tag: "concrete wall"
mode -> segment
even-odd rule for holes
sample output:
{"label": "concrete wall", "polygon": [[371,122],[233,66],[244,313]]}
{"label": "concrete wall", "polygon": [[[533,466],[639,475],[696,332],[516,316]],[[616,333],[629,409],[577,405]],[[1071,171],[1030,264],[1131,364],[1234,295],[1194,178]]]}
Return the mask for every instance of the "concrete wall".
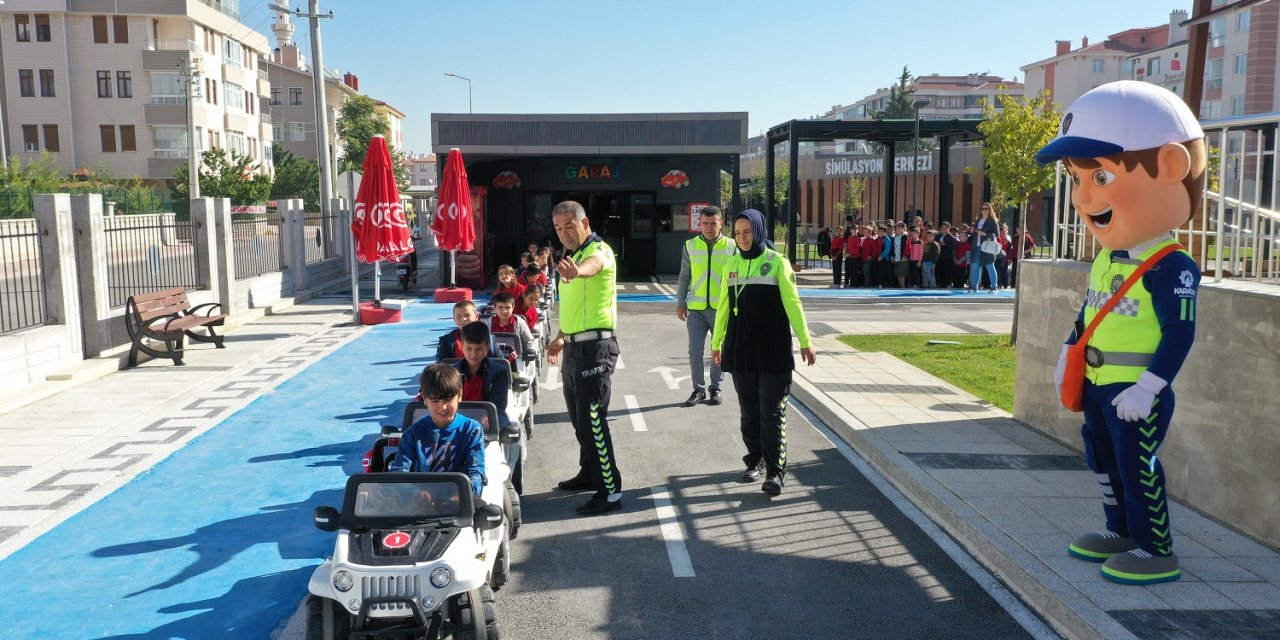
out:
{"label": "concrete wall", "polygon": [[[1174,385],[1177,401],[1172,426],[1160,451],[1170,494],[1198,509],[1271,544],[1280,545],[1280,430],[1280,394],[1275,393],[1274,381],[1280,380],[1280,334],[1276,320],[1280,315],[1280,289],[1256,285],[1226,282],[1200,286],[1196,342]],[[1061,348],[1081,305],[1087,279],[1088,263],[1035,261],[1023,264],[1020,283],[1015,416],[1080,450],[1081,415],[1068,412],[1059,406],[1051,377]]]}

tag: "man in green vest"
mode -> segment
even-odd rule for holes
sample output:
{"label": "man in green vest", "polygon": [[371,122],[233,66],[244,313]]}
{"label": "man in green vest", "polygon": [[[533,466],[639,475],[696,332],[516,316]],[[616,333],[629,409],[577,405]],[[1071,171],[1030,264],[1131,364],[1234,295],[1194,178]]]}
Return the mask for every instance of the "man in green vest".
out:
{"label": "man in green vest", "polygon": [[734,242],[722,234],[723,215],[719,207],[709,206],[702,209],[699,221],[701,234],[685,241],[677,292],[677,317],[686,323],[688,338],[688,355],[692,378],[693,391],[684,406],[694,406],[705,400],[711,405],[721,405],[721,386],[723,375],[720,365],[713,362],[711,369],[711,387],[707,389],[704,374],[704,351],[707,334],[714,329],[717,311],[720,306],[720,291],[726,263],[734,251]]}
{"label": "man in green vest", "polygon": [[548,361],[554,364],[564,357],[561,375],[567,411],[580,447],[579,470],[575,476],[558,484],[559,489],[569,491],[594,490],[593,498],[576,509],[581,515],[597,515],[621,509],[622,484],[607,420],[612,377],[620,353],[615,334],[617,314],[616,281],[616,262],[612,249],[592,231],[584,209],[577,202],[567,201],[556,205],[552,212],[553,225],[566,251],[557,266],[560,282],[559,334],[547,349]]}

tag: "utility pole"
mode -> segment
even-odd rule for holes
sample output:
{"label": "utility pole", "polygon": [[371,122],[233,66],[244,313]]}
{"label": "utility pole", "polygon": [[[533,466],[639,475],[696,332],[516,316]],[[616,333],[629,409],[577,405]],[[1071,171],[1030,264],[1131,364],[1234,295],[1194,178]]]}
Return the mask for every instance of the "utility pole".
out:
{"label": "utility pole", "polygon": [[320,14],[318,0],[309,0],[309,12],[293,11],[286,6],[278,4],[269,4],[268,8],[293,15],[300,18],[304,17],[309,19],[311,46],[313,86],[317,143],[317,154],[320,177],[320,203],[322,215],[327,216],[331,215],[331,199],[333,195],[331,170],[328,160],[331,152],[327,122],[327,108],[325,94],[325,75],[323,63],[321,36],[318,19],[335,17],[331,11],[325,14]]}
{"label": "utility pole", "polygon": [[197,152],[198,146],[195,123],[194,102],[200,95],[200,84],[199,61],[194,58],[183,58],[179,64],[179,72],[187,86],[186,97],[186,110],[188,145],[189,199],[200,198],[199,169],[201,162]]}

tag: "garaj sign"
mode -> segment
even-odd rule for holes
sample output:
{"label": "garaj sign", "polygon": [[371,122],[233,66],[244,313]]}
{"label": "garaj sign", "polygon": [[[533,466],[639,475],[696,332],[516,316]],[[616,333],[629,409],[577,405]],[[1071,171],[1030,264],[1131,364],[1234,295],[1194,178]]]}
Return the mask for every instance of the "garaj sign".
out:
{"label": "garaj sign", "polygon": [[[825,164],[825,175],[830,177],[884,175],[885,163],[884,158],[870,157],[860,157],[858,158],[845,158],[828,160]],[[933,157],[931,153],[914,156],[904,156],[894,158],[894,173],[908,172],[913,171],[915,164],[919,163],[919,171],[933,171]]]}

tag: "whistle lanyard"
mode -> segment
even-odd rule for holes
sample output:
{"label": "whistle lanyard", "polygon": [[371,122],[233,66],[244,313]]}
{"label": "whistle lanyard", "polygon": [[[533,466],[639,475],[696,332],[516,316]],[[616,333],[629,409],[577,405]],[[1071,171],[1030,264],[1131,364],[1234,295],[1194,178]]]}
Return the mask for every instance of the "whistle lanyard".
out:
{"label": "whistle lanyard", "polygon": [[751,271],[754,265],[753,266],[754,259],[748,259],[747,262],[748,267],[746,277],[742,280],[742,284],[735,285],[734,294],[734,303],[733,312],[735,317],[739,315],[739,307],[742,289],[746,286],[751,276]]}

